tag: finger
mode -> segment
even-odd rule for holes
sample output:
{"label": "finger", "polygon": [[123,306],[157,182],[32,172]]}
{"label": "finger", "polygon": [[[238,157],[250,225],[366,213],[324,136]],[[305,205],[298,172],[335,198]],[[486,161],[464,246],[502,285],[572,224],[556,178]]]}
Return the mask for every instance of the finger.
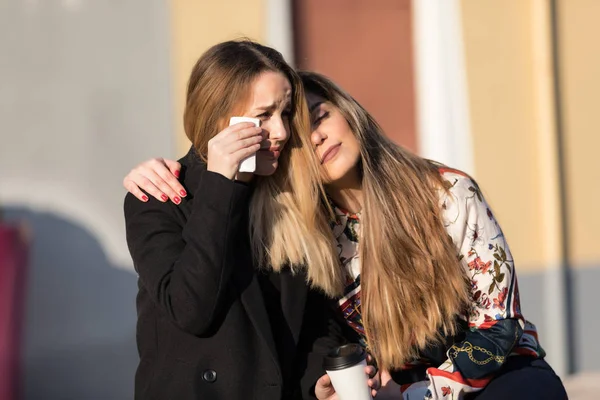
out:
{"label": "finger", "polygon": [[377,372],[377,370],[372,366],[367,366],[366,368],[365,366],[365,371],[369,378],[373,378]]}
{"label": "finger", "polygon": [[260,150],[260,145],[263,140],[261,135],[256,135],[258,136],[254,136],[244,139],[243,139],[224,145],[223,150],[226,153],[232,154],[236,152],[241,149],[247,148],[258,144]]}
{"label": "finger", "polygon": [[374,389],[372,389],[371,392],[372,397],[375,398],[377,396],[378,390]]}
{"label": "finger", "polygon": [[319,378],[318,382],[320,385],[325,387],[332,386],[330,377],[328,377],[330,376],[326,374]]}
{"label": "finger", "polygon": [[[172,170],[166,162],[171,160],[165,160],[165,166],[166,167],[154,169],[155,171],[166,184],[168,187],[165,193],[173,200],[179,196],[186,197],[187,193],[177,178],[172,172]],[[179,165],[176,161],[175,163]]]}
{"label": "finger", "polygon": [[332,400],[337,399],[337,396],[330,379],[328,375],[324,374],[316,383],[315,388],[315,393],[317,398],[320,399]]}
{"label": "finger", "polygon": [[232,154],[233,158],[240,161],[256,153],[260,148],[260,144],[256,144],[242,149],[241,149]]}
{"label": "finger", "polygon": [[377,369],[377,363],[373,356],[371,354],[367,354],[367,363],[368,365],[372,365],[376,367]]}
{"label": "finger", "polygon": [[248,122],[240,123],[228,126],[212,138],[215,141],[220,141],[233,136],[235,137],[237,135],[232,135],[232,133],[237,132],[248,129],[257,131],[262,129],[258,128],[252,123]]}
{"label": "finger", "polygon": [[136,184],[129,180],[127,180],[123,182],[123,184],[128,191],[141,201],[146,203],[149,199],[147,195],[142,192]]}
{"label": "finger", "polygon": [[246,138],[262,134],[262,128],[252,125],[243,127],[237,126],[242,124],[237,124],[227,128],[215,136],[213,139],[224,144],[228,144],[236,141],[246,139]]}
{"label": "finger", "polygon": [[153,197],[162,202],[168,201],[168,197],[154,185],[154,183],[144,176],[137,174],[132,174],[130,181],[131,182],[128,186],[128,190],[133,193],[133,185],[139,189],[137,190],[141,189]]}
{"label": "finger", "polygon": [[[161,176],[156,172],[153,169],[145,168],[140,175],[147,177],[162,193],[160,196],[162,201],[166,201],[170,199],[176,204],[181,204],[181,198]],[[169,174],[171,172],[166,172]],[[144,189],[144,188],[140,185]]]}
{"label": "finger", "polygon": [[369,379],[367,382],[369,387],[370,387],[373,389],[379,389],[381,386],[380,381],[376,376],[375,378]]}
{"label": "finger", "polygon": [[180,173],[181,169],[181,164],[178,162],[173,160],[167,159],[163,159],[166,165],[173,175],[177,178],[179,178]]}

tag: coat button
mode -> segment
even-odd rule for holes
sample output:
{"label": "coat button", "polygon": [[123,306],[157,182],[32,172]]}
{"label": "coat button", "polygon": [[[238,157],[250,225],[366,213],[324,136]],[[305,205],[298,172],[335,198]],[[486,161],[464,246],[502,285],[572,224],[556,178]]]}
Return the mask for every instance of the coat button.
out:
{"label": "coat button", "polygon": [[217,379],[217,375],[216,371],[210,369],[203,372],[202,377],[203,380],[209,383],[214,383]]}

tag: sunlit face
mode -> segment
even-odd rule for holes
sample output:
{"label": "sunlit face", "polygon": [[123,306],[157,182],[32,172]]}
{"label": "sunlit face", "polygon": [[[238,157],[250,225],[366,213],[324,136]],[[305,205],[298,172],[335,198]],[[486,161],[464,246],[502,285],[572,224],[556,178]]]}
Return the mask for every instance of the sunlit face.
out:
{"label": "sunlit face", "polygon": [[248,105],[242,116],[257,118],[261,120],[261,127],[266,138],[261,144],[261,148],[257,153],[255,175],[271,176],[278,167],[278,160],[281,153],[290,136],[290,123],[292,87],[288,79],[280,72],[267,71],[258,76],[251,87]]}
{"label": "sunlit face", "polygon": [[360,146],[359,142],[347,121],[338,108],[321,97],[312,93],[307,93],[307,100],[310,112],[312,128],[311,141],[315,147],[317,156],[324,170],[324,184],[333,184],[342,180],[351,173],[355,173],[360,157]]}

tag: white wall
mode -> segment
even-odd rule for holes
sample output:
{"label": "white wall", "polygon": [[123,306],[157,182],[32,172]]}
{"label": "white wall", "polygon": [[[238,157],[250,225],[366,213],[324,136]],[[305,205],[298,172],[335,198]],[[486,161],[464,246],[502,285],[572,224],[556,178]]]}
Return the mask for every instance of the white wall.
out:
{"label": "white wall", "polygon": [[31,399],[131,399],[136,356],[134,342],[136,277],[132,270],[124,238],[122,207],[124,192],[121,186],[122,176],[138,161],[156,155],[175,156],[172,135],[172,104],[170,88],[168,15],[165,2],[158,0],[1,0],[0,5],[0,206],[7,219],[25,221],[31,226],[33,236],[24,339],[25,395]]}
{"label": "white wall", "polygon": [[417,122],[419,154],[424,157],[441,162],[451,167],[460,169],[475,176],[470,123],[466,73],[464,65],[464,48],[459,0],[419,0],[412,2],[413,30],[414,45],[417,112]]}

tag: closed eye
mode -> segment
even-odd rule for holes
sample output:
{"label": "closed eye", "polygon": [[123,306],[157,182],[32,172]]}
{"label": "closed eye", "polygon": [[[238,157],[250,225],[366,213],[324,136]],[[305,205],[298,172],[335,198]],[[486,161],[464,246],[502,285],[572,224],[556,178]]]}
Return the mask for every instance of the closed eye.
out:
{"label": "closed eye", "polygon": [[326,111],[315,119],[312,124],[314,128],[315,127],[318,126],[323,120],[329,117],[329,113],[330,112]]}
{"label": "closed eye", "polygon": [[267,119],[271,117],[272,113],[269,111],[267,111],[257,116],[257,118],[263,119]]}

